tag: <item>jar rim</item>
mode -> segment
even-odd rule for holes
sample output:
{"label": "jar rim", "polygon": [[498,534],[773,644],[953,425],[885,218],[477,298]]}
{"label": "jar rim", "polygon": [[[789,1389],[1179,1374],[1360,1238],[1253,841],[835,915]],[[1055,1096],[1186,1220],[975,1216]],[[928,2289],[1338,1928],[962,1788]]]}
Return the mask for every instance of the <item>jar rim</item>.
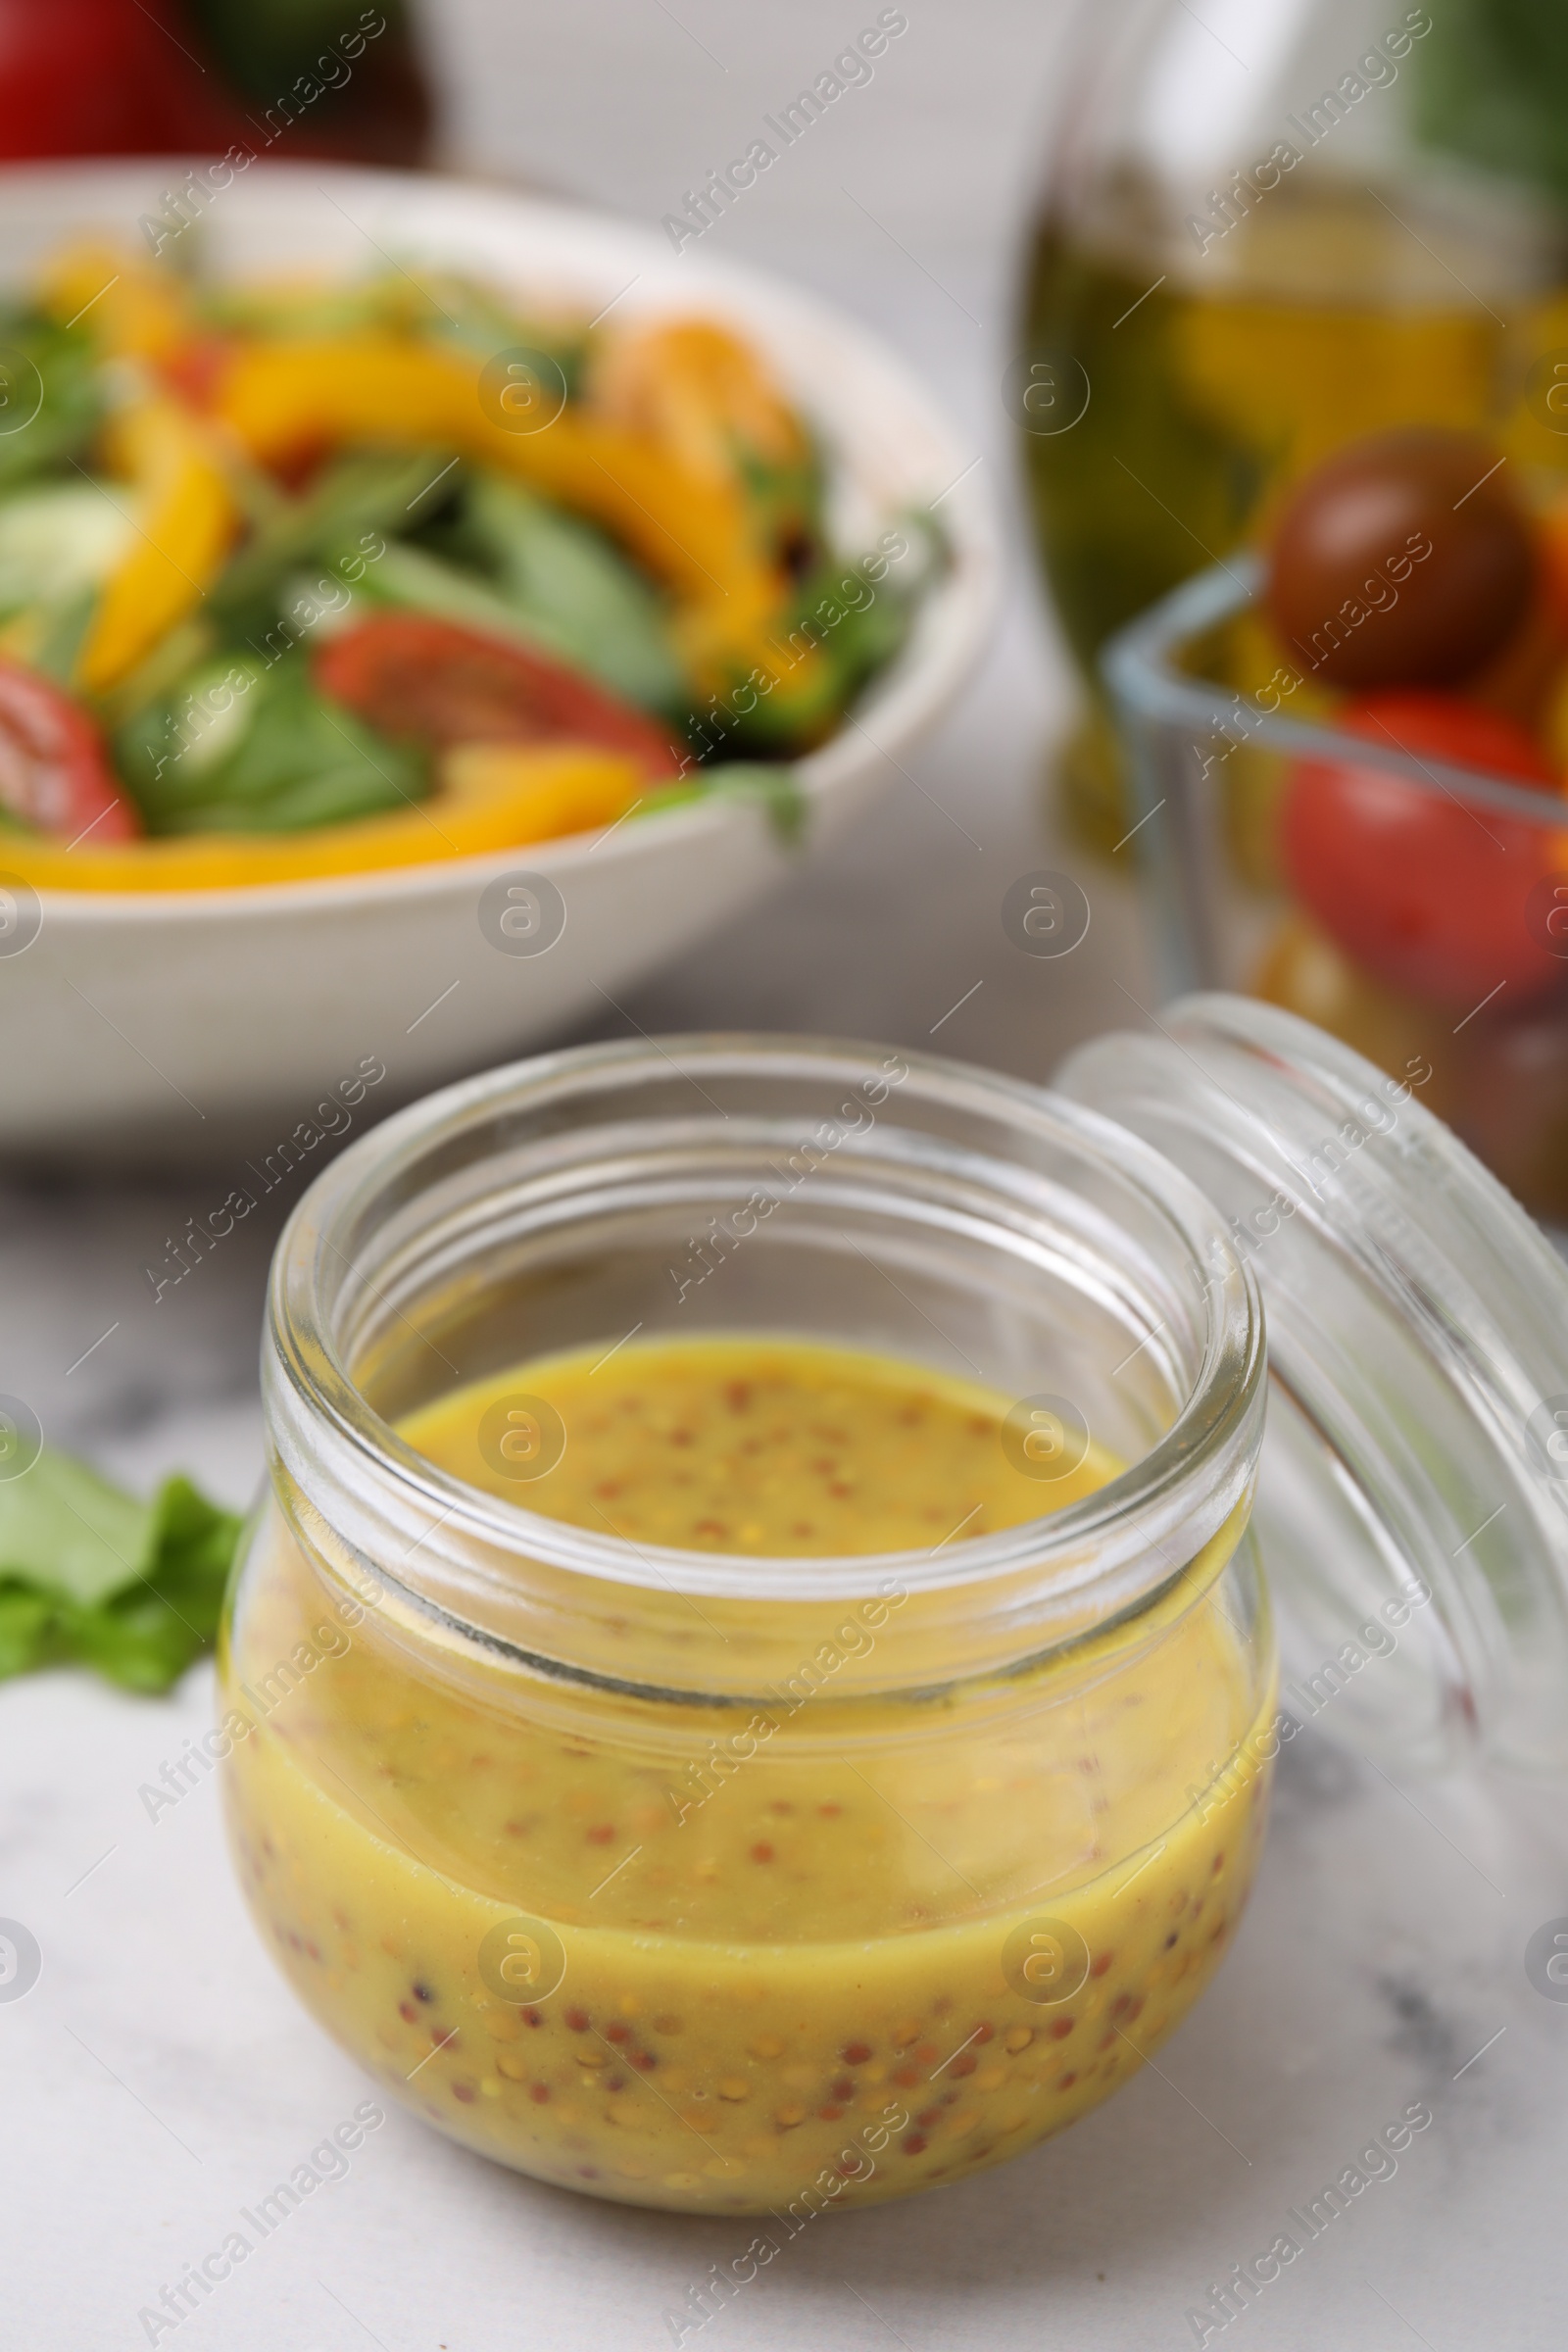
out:
{"label": "jar rim", "polygon": [[[1203,1325],[1199,1364],[1171,1424],[1104,1487],[1059,1509],[985,1536],[945,1538],[934,1549],[773,1557],[645,1544],[541,1513],[468,1484],[415,1449],[355,1384],[335,1317],[360,1246],[388,1202],[417,1200],[421,1167],[467,1145],[476,1163],[506,1122],[556,1115],[674,1068],[710,1101],[727,1079],[845,1079],[890,1050],[850,1041],[742,1031],[649,1038],[564,1049],[467,1078],[401,1110],[353,1144],[308,1188],[283,1230],[272,1264],[264,1366],[275,1459],[311,1485],[310,1454],[331,1453],[338,1493],[357,1470],[399,1492],[404,1526],[422,1505],[427,1526],[415,1546],[478,1545],[490,1567],[468,1556],[464,1583],[481,1617],[487,1584],[522,1563],[606,1592],[711,1603],[852,1601],[893,1579],[910,1595],[968,1597],[1026,1576],[1031,1590],[1096,1630],[1156,1599],[1193,1563],[1194,1544],[1170,1542],[1200,1494],[1212,1496],[1210,1536],[1252,1491],[1265,1388],[1262,1309],[1255,1283],[1210,1200],[1161,1153],[1102,1114],[1017,1079],[939,1056],[898,1054],[910,1087],[956,1118],[990,1122],[1030,1144],[1067,1146],[1141,1198],[1168,1231]],[[498,1643],[449,1598],[433,1602],[421,1572],[364,1562],[454,1632]],[[332,1498],[321,1495],[318,1511],[332,1526]]]}

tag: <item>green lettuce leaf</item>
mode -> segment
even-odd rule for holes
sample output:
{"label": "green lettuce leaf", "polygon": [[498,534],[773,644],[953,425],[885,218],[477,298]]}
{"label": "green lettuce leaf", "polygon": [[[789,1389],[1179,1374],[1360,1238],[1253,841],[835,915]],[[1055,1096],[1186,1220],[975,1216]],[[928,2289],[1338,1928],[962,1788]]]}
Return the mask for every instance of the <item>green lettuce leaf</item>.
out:
{"label": "green lettuce leaf", "polygon": [[84,1663],[124,1688],[147,1692],[164,1691],[214,1640],[242,1521],[209,1501],[183,1476],[168,1479],[150,1502],[139,1502],[68,1454],[45,1448],[24,1475],[0,1483],[0,1679],[50,1664]]}
{"label": "green lettuce leaf", "polygon": [[220,655],[194,670],[163,699],[148,705],[122,728],[116,741],[119,767],[153,835],[283,832],[405,808],[424,796],[428,781],[422,757],[374,733],[352,712],[317,694],[303,661]]}

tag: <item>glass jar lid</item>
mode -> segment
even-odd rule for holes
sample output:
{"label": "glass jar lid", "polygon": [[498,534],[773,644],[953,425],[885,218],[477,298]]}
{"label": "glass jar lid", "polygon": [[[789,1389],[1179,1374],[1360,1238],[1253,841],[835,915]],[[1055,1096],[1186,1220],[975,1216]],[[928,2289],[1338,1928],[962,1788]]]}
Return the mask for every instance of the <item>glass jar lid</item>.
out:
{"label": "glass jar lid", "polygon": [[1293,1014],[1238,996],[1202,993],[1164,1008],[1151,1034],[1113,1033],[1073,1053],[1054,1084],[1158,1148],[1218,1205],[1265,1298],[1271,1381],[1255,1523],[1281,1626],[1283,1709],[1352,1746],[1430,1769],[1480,1751],[1534,1770],[1568,1769],[1568,1270],[1539,1227],[1420,1099],[1432,1067],[1419,1057],[1395,1077]]}

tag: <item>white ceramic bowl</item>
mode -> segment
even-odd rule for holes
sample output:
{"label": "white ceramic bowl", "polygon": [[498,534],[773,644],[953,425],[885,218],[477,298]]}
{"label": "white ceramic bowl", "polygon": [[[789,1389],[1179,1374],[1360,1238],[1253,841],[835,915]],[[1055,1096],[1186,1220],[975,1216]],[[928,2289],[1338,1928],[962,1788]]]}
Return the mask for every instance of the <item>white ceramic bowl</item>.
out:
{"label": "white ceramic bowl", "polygon": [[[388,1070],[372,1102],[384,1107],[459,1071],[511,1055],[594,1011],[778,882],[792,861],[755,805],[717,800],[615,830],[399,872],[220,892],[44,895],[42,929],[24,953],[0,957],[0,1152],[51,1158],[208,1155],[286,1138],[330,1085],[370,1055]],[[938,499],[955,560],[927,595],[909,642],[835,736],[799,764],[809,806],[808,856],[890,780],[891,761],[942,712],[973,662],[994,598],[998,542],[971,459],[901,363],[840,314],[761,273],[672,249],[655,233],[608,217],[444,178],[310,166],[259,166],[215,197],[198,231],[209,267],[237,274],[294,267],[358,272],[394,261],[452,266],[590,317],[613,302],[617,318],[695,307],[728,316],[761,348],[825,440],[850,553],[901,510]],[[13,286],[70,233],[97,229],[129,241],[184,167],[165,164],[48,167],[0,172],[0,252]],[[548,953],[524,957],[496,951],[479,929],[477,906],[487,882],[522,866],[551,877],[566,904],[565,929]]]}

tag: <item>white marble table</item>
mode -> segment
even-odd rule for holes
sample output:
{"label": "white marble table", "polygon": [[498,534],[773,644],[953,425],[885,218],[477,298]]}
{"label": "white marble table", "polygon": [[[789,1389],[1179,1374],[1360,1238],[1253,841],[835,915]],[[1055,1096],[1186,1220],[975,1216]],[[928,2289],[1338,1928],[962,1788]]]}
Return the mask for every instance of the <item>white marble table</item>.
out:
{"label": "white marble table", "polygon": [[[705,2351],[1150,2352],[1198,2340],[1186,2312],[1269,2243],[1412,2102],[1433,2122],[1222,2335],[1261,2352],[1523,2352],[1563,2342],[1562,2185],[1568,2159],[1568,2011],[1526,1984],[1524,1944],[1568,1899],[1559,1798],[1507,1788],[1395,1786],[1308,1734],[1290,1750],[1259,1891],[1217,1987],[1149,2071],[1062,2140],[966,2185],[827,2225],[788,2250],[701,2334]],[[240,1909],[208,1786],[151,1824],[136,1792],[209,1714],[205,1667],[165,1703],[135,1701],[69,1673],[0,1687],[0,1910],[37,1936],[44,1973],[24,1999],[0,2005],[0,2340],[30,2352],[116,2352],[149,2340],[138,2315],[366,2096],[364,2081],[294,2004]],[[1084,950],[1057,965],[1013,955],[998,923],[1007,881],[1055,860],[1037,792],[1043,748],[1065,709],[1060,671],[1022,575],[1006,623],[963,710],[827,867],[807,870],[763,911],[639,993],[627,1009],[645,1029],[751,1022],[889,1037],[1043,1076],[1074,1039],[1133,1013],[1149,987],[1133,910],[1116,886],[1085,871],[1096,918]],[[514,2180],[395,2116],[173,2333],[192,2352],[578,2352],[670,2344],[664,2313],[748,2231],[604,2207]],[[1031,165],[1030,124],[1055,21],[1013,0],[941,13],[926,0],[877,72],[722,231],[731,244],[849,299],[932,373],[1008,496],[1000,392],[1009,244]],[[138,1269],[210,1195],[210,1175],[118,1184],[82,1178],[0,1184],[0,1389],[27,1396],[51,1434],[139,1486],[177,1464],[241,1502],[261,1469],[254,1359],[268,1243],[258,1218],[158,1307]],[[571,11],[452,0],[433,24],[463,153],[658,217],[752,122],[823,66],[863,19],[810,1],[764,17],[719,0],[577,0]]]}

